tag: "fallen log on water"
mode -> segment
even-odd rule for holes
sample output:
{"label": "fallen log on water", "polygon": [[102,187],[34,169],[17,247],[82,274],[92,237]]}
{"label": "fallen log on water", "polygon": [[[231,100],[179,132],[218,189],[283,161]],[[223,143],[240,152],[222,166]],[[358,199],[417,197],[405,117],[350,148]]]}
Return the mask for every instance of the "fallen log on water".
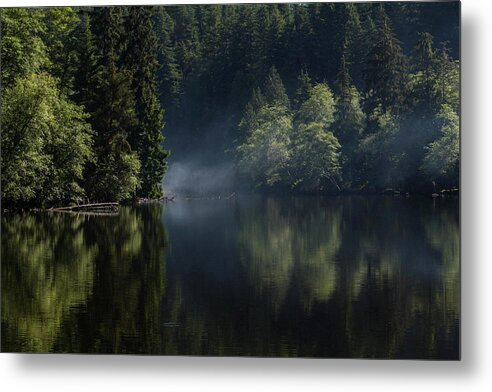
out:
{"label": "fallen log on water", "polygon": [[107,202],[105,203],[98,203],[84,204],[71,206],[51,208],[50,211],[70,211],[74,212],[79,211],[118,211],[119,207],[119,202]]}
{"label": "fallen log on water", "polygon": [[78,216],[84,216],[91,217],[96,216],[100,217],[102,216],[106,217],[111,216],[118,216],[120,211],[116,210],[97,210],[93,211],[87,210],[76,210],[78,211],[70,210],[51,210],[49,211],[54,211],[60,213],[70,214]]}
{"label": "fallen log on water", "polygon": [[141,198],[137,200],[137,203],[140,204],[149,204],[165,202],[172,202],[175,200],[175,196],[174,195],[172,196],[163,196],[159,198],[155,199]]}
{"label": "fallen log on water", "polygon": [[170,202],[174,201],[175,197],[175,195],[171,196],[163,196],[158,199],[160,201],[164,201],[169,202],[170,200]]}

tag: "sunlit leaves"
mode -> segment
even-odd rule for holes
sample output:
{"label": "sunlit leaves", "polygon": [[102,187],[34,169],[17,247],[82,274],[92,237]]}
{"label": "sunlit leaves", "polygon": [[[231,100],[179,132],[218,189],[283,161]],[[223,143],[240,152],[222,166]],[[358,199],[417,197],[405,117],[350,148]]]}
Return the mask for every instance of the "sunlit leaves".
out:
{"label": "sunlit leaves", "polygon": [[2,200],[14,203],[27,203],[37,201],[41,203],[56,203],[66,200],[76,200],[84,196],[81,184],[85,163],[92,159],[92,131],[86,121],[87,116],[82,109],[68,100],[58,91],[55,80],[46,74],[32,74],[24,79],[19,79],[14,86],[3,90],[2,133]]}

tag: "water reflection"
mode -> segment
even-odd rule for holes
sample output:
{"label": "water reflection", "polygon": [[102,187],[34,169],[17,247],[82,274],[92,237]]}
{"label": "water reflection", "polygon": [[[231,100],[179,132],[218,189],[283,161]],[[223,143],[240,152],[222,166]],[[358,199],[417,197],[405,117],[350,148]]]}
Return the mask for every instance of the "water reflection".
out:
{"label": "water reflection", "polygon": [[315,301],[327,302],[336,289],[337,274],[335,258],[341,245],[341,209],[336,209],[336,204],[322,206],[320,199],[308,199],[280,200],[271,198],[250,201],[248,207],[241,210],[239,236],[241,261],[251,281],[255,283],[258,294],[263,295],[266,301],[270,301],[276,314],[285,302],[286,295],[293,279],[297,278],[297,284],[305,309],[308,313]]}
{"label": "water reflection", "polygon": [[52,213],[5,215],[2,220],[2,348],[6,351],[54,352],[153,353],[160,334],[160,305],[164,291],[164,259],[167,246],[166,234],[161,222],[162,206],[135,209],[123,208],[117,216],[105,217]]}
{"label": "water reflection", "polygon": [[9,351],[31,351],[226,355],[299,356],[385,358],[457,358],[459,350],[459,238],[458,201],[377,197],[319,198],[244,197],[231,200],[180,200],[164,208],[158,205],[124,209],[115,217],[83,217],[49,214],[5,215],[2,220],[2,349]]}
{"label": "water reflection", "polygon": [[94,275],[94,260],[98,249],[96,245],[90,245],[86,241],[82,220],[77,220],[67,215],[35,215],[22,214],[2,217],[2,244],[1,248],[2,270],[2,349],[9,351],[43,352],[52,351],[63,321],[71,309],[84,304],[91,292]]}

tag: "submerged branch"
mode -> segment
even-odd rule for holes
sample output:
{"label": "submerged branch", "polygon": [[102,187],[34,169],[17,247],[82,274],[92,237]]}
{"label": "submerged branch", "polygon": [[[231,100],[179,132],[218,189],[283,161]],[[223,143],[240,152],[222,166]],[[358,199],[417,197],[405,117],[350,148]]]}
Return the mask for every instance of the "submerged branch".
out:
{"label": "submerged branch", "polygon": [[106,210],[117,211],[119,207],[119,202],[107,202],[105,203],[94,203],[71,206],[52,208],[48,210],[52,211],[99,211]]}

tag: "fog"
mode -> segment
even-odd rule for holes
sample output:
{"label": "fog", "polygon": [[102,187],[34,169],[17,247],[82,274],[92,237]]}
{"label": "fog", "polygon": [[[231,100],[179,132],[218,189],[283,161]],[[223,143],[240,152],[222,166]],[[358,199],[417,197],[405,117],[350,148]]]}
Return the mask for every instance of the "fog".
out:
{"label": "fog", "polygon": [[206,164],[200,160],[196,159],[186,159],[186,160],[171,162],[168,171],[164,177],[163,184],[166,195],[170,196],[174,195],[181,196],[229,196],[233,190],[234,182],[234,162],[225,162],[218,164]]}

